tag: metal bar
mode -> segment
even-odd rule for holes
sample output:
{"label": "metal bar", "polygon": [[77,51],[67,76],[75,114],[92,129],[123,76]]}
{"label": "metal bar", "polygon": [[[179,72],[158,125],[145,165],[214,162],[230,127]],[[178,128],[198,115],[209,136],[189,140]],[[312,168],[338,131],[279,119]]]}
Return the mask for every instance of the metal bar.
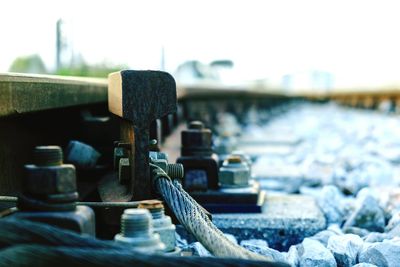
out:
{"label": "metal bar", "polygon": [[18,198],[17,197],[9,196],[0,196],[0,202],[7,202],[16,203]]}
{"label": "metal bar", "polygon": [[[129,202],[78,202],[75,204],[80,205],[84,205],[89,206],[95,208],[110,208],[114,207],[129,208],[137,208],[141,201],[133,201]],[[16,203],[18,199],[17,197],[9,196],[0,196],[0,202]]]}
{"label": "metal bar", "polygon": [[105,79],[54,76],[37,75],[15,74],[10,73],[4,74],[0,74],[0,117],[50,109],[98,103],[107,101],[107,80]]}

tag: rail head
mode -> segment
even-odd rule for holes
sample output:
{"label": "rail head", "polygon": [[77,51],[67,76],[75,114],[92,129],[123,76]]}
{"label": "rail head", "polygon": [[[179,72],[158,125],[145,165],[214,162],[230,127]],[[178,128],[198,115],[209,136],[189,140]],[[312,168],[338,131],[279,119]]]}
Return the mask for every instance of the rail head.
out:
{"label": "rail head", "polygon": [[200,83],[196,84],[177,84],[177,92],[178,100],[191,99],[195,99],[199,98],[204,99],[225,98],[225,99],[229,97],[234,98],[261,98],[286,97],[290,96],[283,91],[277,88],[267,88],[259,86],[249,85],[225,85],[217,83]]}
{"label": "rail head", "polygon": [[98,103],[107,101],[107,80],[105,79],[57,76],[10,73],[0,73],[0,117],[51,109]]}

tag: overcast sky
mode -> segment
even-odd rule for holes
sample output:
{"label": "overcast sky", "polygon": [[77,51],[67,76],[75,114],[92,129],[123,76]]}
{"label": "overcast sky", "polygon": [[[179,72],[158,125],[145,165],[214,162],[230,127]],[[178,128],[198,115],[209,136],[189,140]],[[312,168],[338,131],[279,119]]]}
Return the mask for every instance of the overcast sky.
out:
{"label": "overcast sky", "polygon": [[400,61],[400,1],[342,1],[338,0],[326,1],[321,0],[227,1],[217,0],[185,1],[169,0],[149,1],[121,1],[117,0],[107,1],[72,0],[66,1],[31,1],[14,0],[2,2],[0,16],[0,72],[7,71],[14,57],[36,53],[40,54],[49,68],[54,68],[55,58],[55,26],[57,19],[62,18],[70,25],[73,38],[74,51],[82,54],[86,61],[93,63],[104,61],[126,64],[133,69],[156,69],[160,67],[160,48],[165,47],[166,65],[168,71],[172,71],[185,60],[196,59],[206,63],[216,59],[232,59],[235,63],[237,74],[244,79],[252,79],[277,76],[281,74],[314,70],[322,70],[334,73],[340,83],[366,81],[381,83],[400,79],[399,65]]}

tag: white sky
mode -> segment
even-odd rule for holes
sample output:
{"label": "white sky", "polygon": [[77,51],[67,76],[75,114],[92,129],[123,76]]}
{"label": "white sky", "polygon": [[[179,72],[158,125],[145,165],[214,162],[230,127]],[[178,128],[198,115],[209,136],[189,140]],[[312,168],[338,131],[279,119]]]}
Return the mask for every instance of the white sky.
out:
{"label": "white sky", "polygon": [[160,67],[160,47],[165,46],[167,71],[172,71],[185,60],[196,59],[206,63],[212,60],[229,58],[234,61],[238,75],[244,79],[253,79],[265,77],[274,77],[285,73],[300,72],[315,69],[333,72],[339,84],[367,82],[372,83],[383,83],[400,80],[399,72],[400,56],[400,1],[344,1],[338,0],[326,1],[320,0],[230,1],[214,0],[184,1],[152,0],[124,1],[120,0],[104,1],[76,0],[62,1],[28,1],[16,0],[2,2],[0,9],[0,72],[7,71],[14,57],[36,53],[40,54],[49,68],[54,67],[55,57],[55,24],[58,18],[66,19],[73,31],[74,49],[80,52],[87,61],[93,63],[104,61],[126,64],[135,69],[156,69]]}

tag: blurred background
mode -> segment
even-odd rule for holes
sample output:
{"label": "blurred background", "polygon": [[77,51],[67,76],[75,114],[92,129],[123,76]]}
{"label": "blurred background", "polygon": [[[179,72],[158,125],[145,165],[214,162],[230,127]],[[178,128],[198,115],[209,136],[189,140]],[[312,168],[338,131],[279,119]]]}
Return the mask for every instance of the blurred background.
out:
{"label": "blurred background", "polygon": [[17,0],[2,3],[0,22],[0,72],[20,72],[83,76],[106,77],[109,72],[125,68],[136,69],[158,69],[171,72],[180,83],[194,83],[211,81],[226,84],[257,83],[265,87],[286,90],[306,89],[327,90],[333,88],[383,85],[399,82],[400,44],[398,9],[400,5],[397,1],[324,1],[313,0],[297,1],[215,1],[211,0],[193,1],[124,1],[120,0],[108,1],[29,1]]}

